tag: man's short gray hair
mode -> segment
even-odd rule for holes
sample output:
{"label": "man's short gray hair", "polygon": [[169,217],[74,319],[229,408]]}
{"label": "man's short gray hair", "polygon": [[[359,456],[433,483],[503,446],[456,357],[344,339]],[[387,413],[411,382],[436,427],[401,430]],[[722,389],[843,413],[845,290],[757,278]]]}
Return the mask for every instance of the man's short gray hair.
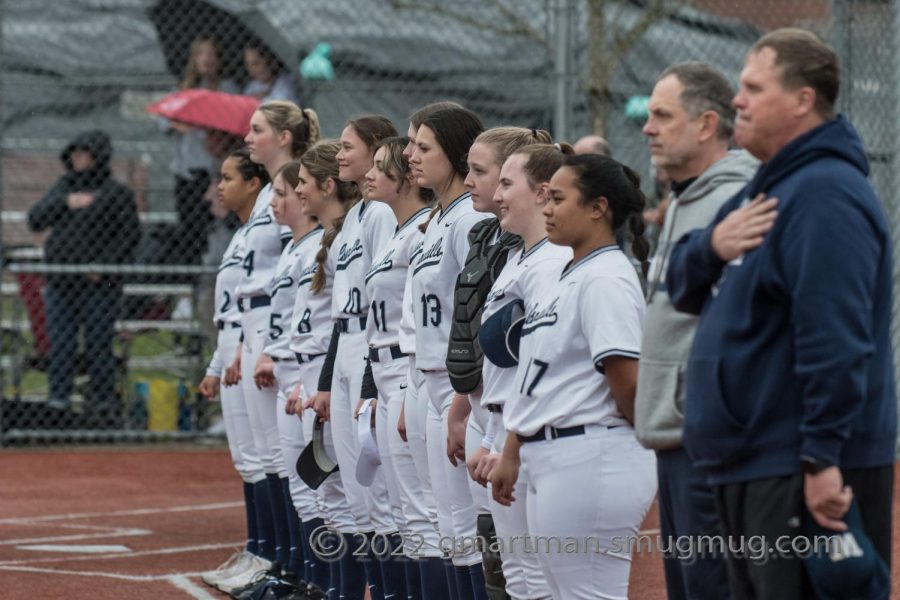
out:
{"label": "man's short gray hair", "polygon": [[731,85],[721,72],[708,64],[697,62],[686,62],[673,65],[664,70],[657,81],[673,75],[683,87],[680,97],[680,104],[693,119],[705,112],[714,111],[719,117],[717,134],[720,139],[728,140],[732,137],[736,112],[732,105],[735,92]]}

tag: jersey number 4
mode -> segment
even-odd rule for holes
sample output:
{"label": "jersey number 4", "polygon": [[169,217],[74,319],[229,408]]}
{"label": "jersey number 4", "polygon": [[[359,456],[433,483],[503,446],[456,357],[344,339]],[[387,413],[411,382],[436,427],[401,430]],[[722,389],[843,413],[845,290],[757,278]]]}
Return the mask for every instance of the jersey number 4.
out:
{"label": "jersey number 4", "polygon": [[252,274],[254,267],[254,255],[255,251],[248,252],[243,261],[242,265],[248,277]]}
{"label": "jersey number 4", "polygon": [[[549,363],[536,359],[532,359],[527,368],[523,380],[520,392],[525,394],[531,396],[535,388],[546,372],[549,366]],[[532,377],[532,366],[534,369],[533,378],[529,381],[529,377]],[[526,385],[528,386],[526,392]]]}

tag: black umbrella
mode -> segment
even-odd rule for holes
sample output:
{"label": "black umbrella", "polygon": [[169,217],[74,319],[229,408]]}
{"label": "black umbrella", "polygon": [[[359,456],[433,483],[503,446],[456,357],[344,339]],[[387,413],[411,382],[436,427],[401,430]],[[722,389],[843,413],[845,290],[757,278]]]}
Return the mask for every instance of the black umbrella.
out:
{"label": "black umbrella", "polygon": [[161,0],[147,12],[156,28],[169,71],[180,78],[183,74],[189,57],[191,43],[199,37],[211,37],[215,39],[219,50],[223,76],[243,83],[246,78],[243,62],[243,49],[249,45],[256,45],[261,43],[260,39],[234,14],[201,0]]}

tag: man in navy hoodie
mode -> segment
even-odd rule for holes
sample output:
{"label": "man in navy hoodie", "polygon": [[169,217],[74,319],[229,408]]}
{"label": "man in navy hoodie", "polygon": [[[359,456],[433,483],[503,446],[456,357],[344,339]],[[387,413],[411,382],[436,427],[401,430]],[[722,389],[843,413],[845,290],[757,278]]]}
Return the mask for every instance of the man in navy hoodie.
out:
{"label": "man in navy hoodie", "polygon": [[666,280],[676,309],[700,315],[686,376],[684,444],[695,464],[708,472],[724,531],[737,545],[742,537],[765,536],[772,551],[764,561],[730,549],[729,578],[734,598],[804,598],[812,596],[801,560],[787,558],[791,546],[774,547],[778,536],[801,536],[804,518],[834,531],[845,531],[844,515],[856,501],[865,531],[886,563],[890,564],[892,487],[897,418],[890,331],[892,275],[890,234],[883,208],[867,178],[869,168],[861,139],[849,122],[833,110],[840,86],[837,55],[812,33],[786,28],[763,36],[749,51],[734,104],[738,113],[734,139],[763,163],[749,184],[722,207],[710,227],[686,234],[673,250]]}

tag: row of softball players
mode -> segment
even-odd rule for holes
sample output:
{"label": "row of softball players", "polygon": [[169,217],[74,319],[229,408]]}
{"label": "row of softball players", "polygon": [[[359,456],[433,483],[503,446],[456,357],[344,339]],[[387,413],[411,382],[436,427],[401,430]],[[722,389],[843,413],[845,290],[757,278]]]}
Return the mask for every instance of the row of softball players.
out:
{"label": "row of softball players", "polygon": [[[608,536],[635,531],[653,495],[652,457],[635,446],[628,419],[642,302],[634,270],[615,245],[614,232],[640,212],[643,198],[620,164],[604,159],[590,159],[604,163],[563,166],[563,155],[552,146],[530,147],[548,136],[516,127],[482,131],[476,115],[448,103],[429,107],[413,116],[410,133],[415,139],[401,152],[402,140],[382,142],[389,129],[385,120],[372,117],[349,122],[328,174],[322,146],[302,160],[293,187],[289,168],[274,183],[286,206],[295,198],[328,231],[315,264],[296,256],[294,282],[312,277],[311,286],[297,288],[291,324],[280,325],[286,309],[269,310],[269,326],[257,329],[275,339],[290,331],[289,352],[264,349],[241,388],[249,398],[270,383],[266,355],[275,361],[275,377],[287,410],[272,410],[275,432],[281,425],[281,452],[300,447],[309,432],[292,435],[277,415],[294,411],[299,381],[320,391],[310,404],[329,421],[343,478],[332,476],[333,489],[304,503],[300,489],[290,495],[303,523],[323,518],[343,534],[402,532],[419,569],[399,571],[382,559],[383,573],[362,575],[389,594],[406,584],[408,596],[435,597],[485,597],[480,555],[464,547],[452,553],[453,568],[441,563],[440,537],[474,539],[478,512],[492,512],[502,541],[530,532],[552,535],[599,533]],[[495,283],[483,318],[501,314],[517,300],[528,308],[522,354],[544,335],[565,345],[563,349],[530,357],[521,369],[512,368],[503,357],[485,363],[483,394],[454,395],[445,367],[455,280],[467,257],[469,229],[491,213],[501,215],[501,227],[523,238]],[[501,543],[507,591],[514,597],[596,597],[597,591],[615,597],[627,587],[628,556],[547,556]],[[384,481],[363,489],[352,477],[359,452],[353,426],[353,407],[361,393],[365,356],[379,391],[376,420]],[[559,298],[530,309],[540,286],[556,270],[567,287],[544,286],[542,291],[562,289],[577,297],[563,320],[558,320]],[[523,477],[517,477],[520,454],[547,453],[550,474],[560,479],[536,485],[540,473],[523,460]],[[628,474],[627,482],[616,482],[616,468],[602,470],[590,454],[601,441],[621,451],[600,453]],[[269,304],[261,296],[245,295],[250,311],[274,305],[287,280],[271,276]],[[348,597],[361,588],[358,568],[342,562],[339,577]],[[347,182],[361,185],[380,201],[362,200],[343,213],[353,199],[338,193]],[[544,236],[544,205],[550,215],[557,204],[566,208],[548,230],[564,233],[556,246]],[[293,250],[318,237],[311,221],[293,232]],[[496,482],[493,501],[468,476],[460,459],[468,454],[473,479]],[[567,489],[590,481],[597,474],[598,495],[573,497]],[[557,198],[548,203],[551,174],[569,174],[568,190],[553,190]],[[292,146],[288,130],[268,121],[274,139]],[[279,444],[271,435],[255,435],[257,450]],[[437,214],[428,215],[423,187],[435,195]],[[280,459],[262,472],[277,476],[289,461]],[[566,389],[584,352],[576,389]],[[599,168],[613,174],[595,181],[589,176]],[[580,498],[595,510],[565,506]],[[611,485],[634,495],[602,494]],[[552,464],[553,452],[566,457],[566,464]],[[238,262],[231,248],[222,265]],[[566,398],[559,410],[547,398]],[[330,345],[334,366],[321,354]],[[286,375],[297,365],[306,376]],[[250,243],[240,263],[246,272]],[[615,510],[617,499],[632,511]],[[584,279],[601,282],[585,290]],[[275,213],[285,223],[288,209]],[[605,332],[594,334],[598,318]],[[605,308],[614,316],[603,321]],[[549,331],[564,325],[568,332]]]}

